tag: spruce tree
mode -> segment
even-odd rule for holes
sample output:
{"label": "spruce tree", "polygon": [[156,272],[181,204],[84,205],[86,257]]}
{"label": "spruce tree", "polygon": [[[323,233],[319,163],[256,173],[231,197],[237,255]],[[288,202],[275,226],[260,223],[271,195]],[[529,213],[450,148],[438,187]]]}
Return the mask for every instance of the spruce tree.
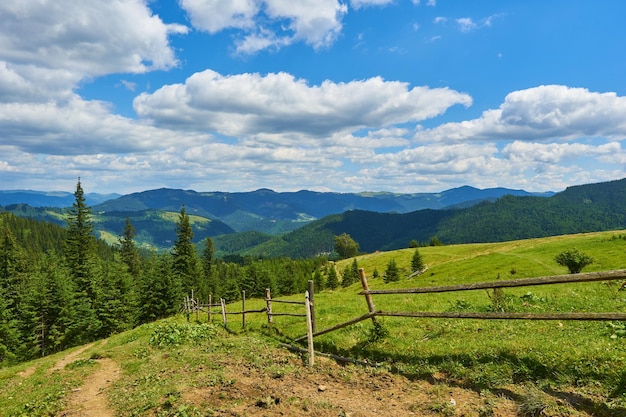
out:
{"label": "spruce tree", "polygon": [[400,279],[399,271],[396,263],[395,259],[392,259],[388,262],[385,273],[383,277],[383,281],[386,283],[397,281],[401,280]]}
{"label": "spruce tree", "polygon": [[141,260],[135,244],[136,231],[129,218],[130,217],[126,217],[124,230],[122,236],[119,237],[119,241],[121,258],[127,268],[127,272],[135,279],[138,279],[141,271]]}
{"label": "spruce tree", "polygon": [[95,245],[93,235],[93,227],[91,217],[91,208],[87,206],[82,186],[79,178],[74,196],[75,200],[66,219],[68,230],[65,247],[65,259],[70,271],[73,280],[78,287],[78,291],[83,292],[90,300],[94,299],[94,289],[92,279],[93,255],[94,257]]}
{"label": "spruce tree", "polygon": [[191,226],[189,217],[186,212],[184,206],[182,206],[176,226],[177,239],[174,245],[172,253],[173,257],[173,272],[176,278],[180,281],[184,292],[197,291],[199,290],[198,263],[198,259],[195,247],[192,241],[194,235]]}
{"label": "spruce tree", "polygon": [[79,178],[74,196],[75,200],[69,212],[67,219],[68,230],[65,245],[65,260],[71,279],[75,286],[75,296],[70,306],[75,314],[68,330],[68,336],[71,344],[78,344],[88,342],[98,333],[100,325],[96,317],[93,304],[96,298],[96,285],[93,274],[95,251],[95,240],[93,236],[93,227],[91,219],[91,209],[87,205],[81,183]]}
{"label": "spruce tree", "polygon": [[217,297],[219,293],[219,284],[217,271],[214,267],[215,262],[214,255],[214,247],[212,239],[208,237],[205,240],[204,249],[201,258],[203,277],[203,287],[206,288],[206,294],[201,294],[204,298],[208,299],[208,296]]}
{"label": "spruce tree", "polygon": [[411,261],[411,268],[413,272],[417,271],[421,271],[425,266],[421,255],[419,251],[420,250],[416,248]]}
{"label": "spruce tree", "polygon": [[338,277],[337,273],[335,269],[334,264],[331,264],[328,271],[326,284],[327,288],[333,290],[337,288],[339,286]]}
{"label": "spruce tree", "polygon": [[343,273],[342,282],[342,287],[347,287],[353,284],[359,280],[358,262],[355,258],[350,265],[346,265]]}

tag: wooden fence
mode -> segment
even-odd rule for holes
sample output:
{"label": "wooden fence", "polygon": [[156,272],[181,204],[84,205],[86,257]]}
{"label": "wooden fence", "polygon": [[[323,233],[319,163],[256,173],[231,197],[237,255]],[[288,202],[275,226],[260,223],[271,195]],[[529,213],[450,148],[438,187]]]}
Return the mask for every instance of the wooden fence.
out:
{"label": "wooden fence", "polygon": [[[244,289],[241,293],[241,298],[242,306],[240,311],[227,311],[226,302],[223,298],[219,300],[219,304],[213,302],[211,294],[207,303],[202,303],[194,297],[193,290],[190,296],[185,297],[181,309],[187,316],[188,321],[192,315],[195,314],[197,322],[200,318],[200,312],[206,313],[209,323],[212,319],[212,315],[221,314],[224,326],[227,327],[228,323],[227,315],[242,315],[242,328],[246,328],[246,314],[267,313],[268,324],[272,324],[275,317],[281,316],[306,317],[310,315],[310,319],[312,323],[313,330],[315,330],[314,286],[314,282],[309,279],[307,295],[304,301],[297,301],[274,299],[271,298],[271,290],[266,288],[266,307],[261,309],[246,309],[246,294]],[[274,312],[273,307],[274,303],[292,304],[306,306],[303,313]],[[219,307],[218,311],[211,310]]]}
{"label": "wooden fence", "polygon": [[[266,313],[270,326],[273,322],[273,317],[280,316],[305,317],[307,326],[307,335],[305,336],[308,340],[308,363],[310,367],[314,365],[314,356],[313,334],[315,330],[315,312],[313,300],[314,298],[314,282],[309,280],[304,302],[287,300],[272,299],[270,289],[266,289],[266,307],[262,309],[252,310],[246,310],[246,297],[245,290],[242,291],[242,307],[241,311],[233,312],[226,311],[226,302],[222,297],[219,304],[213,304],[211,294],[207,304],[200,303],[199,300],[194,298],[193,290],[190,297],[185,297],[181,310],[186,313],[188,322],[191,316],[194,312],[198,321],[200,311],[206,312],[208,321],[211,322],[212,308],[219,307],[222,316],[224,327],[228,328],[227,315],[242,315],[242,328],[246,328],[246,314],[255,313]],[[272,305],[274,303],[294,304],[304,306],[304,313],[286,313],[274,312]]]}
{"label": "wooden fence", "polygon": [[[385,311],[376,309],[372,295],[407,294],[419,294],[453,292],[486,289],[494,289],[557,284],[591,282],[619,280],[626,280],[626,270],[619,270],[551,276],[511,280],[507,280],[445,286],[423,287],[404,289],[370,290],[364,270],[359,270],[363,290],[359,294],[364,295],[368,309],[368,313],[331,327],[313,333],[313,338],[354,324],[370,318],[376,324],[376,318],[380,316],[418,318],[482,319],[513,320],[567,320],[600,321],[626,320],[626,313],[609,312],[595,313],[528,313],[506,312],[443,312],[421,311]],[[301,341],[308,336],[303,336],[294,340]]]}

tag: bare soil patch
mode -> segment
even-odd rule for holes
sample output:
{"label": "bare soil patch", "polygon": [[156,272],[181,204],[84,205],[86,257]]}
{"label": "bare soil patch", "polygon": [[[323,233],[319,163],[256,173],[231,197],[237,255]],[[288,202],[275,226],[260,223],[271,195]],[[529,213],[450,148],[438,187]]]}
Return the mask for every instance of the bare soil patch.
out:
{"label": "bare soil patch", "polygon": [[304,368],[295,372],[276,374],[241,364],[231,363],[226,366],[225,383],[191,390],[183,394],[185,401],[203,410],[209,410],[216,416],[306,416],[333,417],[341,416],[358,417],[392,417],[441,415],[511,417],[518,416],[516,403],[508,399],[483,396],[479,393],[435,382],[411,381],[404,377],[386,372],[350,366],[344,367],[328,359],[321,359],[319,364],[312,368]]}
{"label": "bare soil patch", "polygon": [[116,362],[108,358],[98,359],[99,368],[93,373],[86,378],[82,387],[71,394],[67,400],[67,405],[64,411],[58,416],[67,417],[91,416],[96,417],[114,417],[115,413],[109,408],[106,395],[107,390],[114,380],[119,377],[120,369]]}

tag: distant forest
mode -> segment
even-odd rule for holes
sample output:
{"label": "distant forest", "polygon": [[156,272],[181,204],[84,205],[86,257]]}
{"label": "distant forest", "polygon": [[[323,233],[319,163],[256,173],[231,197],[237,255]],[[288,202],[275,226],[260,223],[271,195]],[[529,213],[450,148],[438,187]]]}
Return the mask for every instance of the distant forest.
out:
{"label": "distant forest", "polygon": [[120,230],[117,244],[109,245],[94,237],[90,207],[85,205],[84,194],[79,181],[75,195],[76,201],[69,211],[66,228],[53,223],[18,217],[10,213],[0,213],[0,366],[42,356],[105,337],[175,313],[180,309],[184,296],[193,290],[196,297],[207,301],[210,293],[214,299],[225,298],[228,302],[239,299],[243,289],[248,297],[263,297],[267,287],[277,296],[305,291],[309,280],[314,279],[318,290],[325,286],[322,273],[327,266],[325,257],[298,261],[285,258],[259,260],[237,256],[224,260],[215,257],[211,239],[205,239],[201,251],[192,243],[193,233],[185,208],[181,208],[176,228],[177,239],[171,251],[147,252],[138,250],[134,243],[135,227],[127,220],[124,229]]}

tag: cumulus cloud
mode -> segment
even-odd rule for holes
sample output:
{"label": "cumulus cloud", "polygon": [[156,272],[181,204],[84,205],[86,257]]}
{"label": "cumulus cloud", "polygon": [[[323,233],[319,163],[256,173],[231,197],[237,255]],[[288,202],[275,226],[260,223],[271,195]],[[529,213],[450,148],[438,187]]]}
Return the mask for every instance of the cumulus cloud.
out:
{"label": "cumulus cloud", "polygon": [[192,133],[180,133],[144,125],[134,120],[113,114],[106,103],[95,101],[86,101],[75,95],[72,99],[62,105],[53,102],[43,103],[8,103],[0,104],[0,145],[9,145],[23,151],[38,154],[63,155],[139,152],[162,148],[168,144],[185,144],[190,145],[207,140],[208,135]]}
{"label": "cumulus cloud", "polygon": [[189,15],[193,26],[197,28],[211,33],[215,33],[227,28],[233,28],[248,29],[254,27],[255,23],[254,18],[259,11],[261,3],[256,0],[232,0],[228,1],[218,0],[180,0],[180,5]]}
{"label": "cumulus cloud", "polygon": [[117,1],[97,0],[86,2],[77,2],[70,0],[41,1],[23,0],[18,2],[0,2],[0,60],[11,63],[17,67],[32,66],[42,68],[67,70],[85,76],[95,76],[117,72],[140,73],[155,69],[168,69],[178,64],[168,41],[168,35],[175,33],[186,33],[185,26],[164,24],[158,16],[154,16],[142,0]]}
{"label": "cumulus cloud", "polygon": [[151,94],[145,93],[138,96],[134,102],[135,111],[142,117],[152,120],[155,125],[172,126],[213,132],[233,136],[261,133],[282,133],[297,132],[315,136],[326,136],[339,131],[369,127],[378,128],[393,124],[419,121],[439,115],[455,104],[471,105],[471,99],[468,95],[446,88],[410,87],[407,83],[396,81],[386,81],[379,77],[345,83],[324,82],[319,85],[311,85],[286,73],[272,73],[265,75],[252,73],[224,76],[214,71],[207,70],[190,76],[185,83],[165,86]]}
{"label": "cumulus cloud", "polygon": [[474,140],[510,140],[514,139],[534,141],[551,139],[564,140],[580,137],[602,137],[622,139],[626,137],[626,97],[621,97],[612,92],[604,93],[592,92],[583,88],[575,88],[559,85],[547,85],[513,92],[507,95],[504,102],[499,108],[485,111],[480,118],[457,123],[449,123],[430,129],[417,132],[415,139],[420,142]]}
{"label": "cumulus cloud", "polygon": [[[341,19],[347,12],[347,6],[337,0],[303,0],[295,2],[290,0],[239,0],[228,2],[217,0],[181,0],[181,7],[190,15],[192,24],[197,29],[213,33],[229,28],[242,29],[244,34],[236,43],[238,53],[249,54],[268,48],[280,48],[298,41],[302,41],[316,48],[324,47],[333,43],[342,29]],[[376,2],[381,0],[361,0],[361,4]]]}

